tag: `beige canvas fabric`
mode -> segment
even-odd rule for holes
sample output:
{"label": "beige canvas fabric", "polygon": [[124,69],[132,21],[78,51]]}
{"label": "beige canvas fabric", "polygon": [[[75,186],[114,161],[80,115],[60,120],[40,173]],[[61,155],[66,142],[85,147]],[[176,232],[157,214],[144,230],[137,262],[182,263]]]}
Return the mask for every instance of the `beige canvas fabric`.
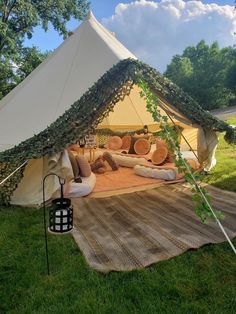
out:
{"label": "beige canvas fabric", "polygon": [[197,146],[198,158],[200,163],[204,164],[204,168],[206,171],[210,171],[212,167],[214,167],[216,163],[215,153],[217,148],[218,142],[218,136],[216,132],[211,130],[204,130],[201,128],[199,128],[197,137],[197,141],[198,145]]}
{"label": "beige canvas fabric", "polygon": [[0,101],[0,151],[3,151],[14,146],[38,133],[43,130],[60,116],[92,86],[104,73],[121,60],[128,58],[136,58],[133,54],[126,49],[123,45],[90,14],[88,18],[76,29],[72,35],[68,38],[38,67],[20,84],[5,97]]}
{"label": "beige canvas fabric", "polygon": [[[129,58],[137,58],[130,52],[107,30],[96,20],[94,16],[90,13],[87,19],[76,29],[72,35],[68,38],[38,67],[20,84],[0,101],[0,152],[10,148],[42,131],[68,109],[107,71],[120,61]],[[140,89],[135,85],[130,94],[115,106],[114,111],[110,113],[98,127],[121,131],[130,130],[137,130],[148,124],[150,132],[159,131],[159,125],[153,121],[151,114],[147,112],[145,100],[140,97]],[[56,156],[49,160],[47,159],[30,160],[25,170],[23,179],[12,197],[12,203],[22,205],[42,203],[42,180],[45,174],[53,170],[64,176],[69,176],[69,165]],[[197,138],[198,126],[194,125],[185,117],[158,95],[161,112],[165,116],[166,112],[172,116],[174,123],[184,128],[183,133],[194,150],[198,149],[204,161],[207,160],[209,170],[214,163],[214,153],[216,146],[213,134],[203,134]],[[56,178],[48,178],[46,195],[49,199],[59,186]],[[182,138],[181,145],[181,150],[190,150]],[[65,169],[65,175],[62,174]]]}
{"label": "beige canvas fabric", "polygon": [[[17,188],[14,192],[11,200],[11,204],[14,204],[28,206],[33,206],[42,204],[43,200],[43,185],[42,185],[44,176],[47,174],[52,172],[64,178],[67,178],[68,181],[73,178],[73,173],[67,151],[65,150],[62,154],[58,154],[50,158],[43,158],[35,160],[30,160],[27,165],[25,169],[23,178]],[[45,182],[45,194],[46,200],[50,199],[54,192],[60,187],[58,179],[56,176],[49,176]]]}
{"label": "beige canvas fabric", "polygon": [[[118,102],[114,108],[114,111],[109,113],[109,115],[99,124],[98,129],[108,128],[114,131],[124,131],[137,130],[143,128],[144,125],[148,125],[149,131],[154,132],[160,130],[159,124],[154,121],[151,114],[147,111],[145,99],[140,97],[140,93],[141,91],[139,87],[135,85],[130,94],[131,95],[126,96],[123,101]],[[159,108],[161,115],[166,116],[167,114],[171,116],[172,120],[168,119],[169,124],[175,124],[180,126],[184,128],[183,134],[192,148],[193,150],[197,150],[197,138],[198,126],[192,124],[192,123],[189,119],[185,117],[169,104],[165,101],[162,98],[158,97],[158,102]],[[190,149],[189,145],[185,141],[183,137],[181,140],[181,149],[185,151]]]}
{"label": "beige canvas fabric", "polygon": [[[140,96],[141,89],[135,84],[132,89],[130,94],[124,98],[124,100],[118,102],[114,108],[114,111],[110,112],[108,116],[99,124],[98,129],[104,128],[108,128],[114,130],[136,130],[141,128],[145,125],[148,125],[150,131],[154,132],[159,130],[159,124],[154,121],[151,114],[147,111],[145,99]],[[163,100],[159,98],[158,103],[161,115],[166,115],[166,112],[172,116],[174,122],[178,125],[183,125],[183,127],[192,127],[191,121],[189,120],[168,104],[166,104]],[[169,122],[172,123],[170,119],[169,118]]]}

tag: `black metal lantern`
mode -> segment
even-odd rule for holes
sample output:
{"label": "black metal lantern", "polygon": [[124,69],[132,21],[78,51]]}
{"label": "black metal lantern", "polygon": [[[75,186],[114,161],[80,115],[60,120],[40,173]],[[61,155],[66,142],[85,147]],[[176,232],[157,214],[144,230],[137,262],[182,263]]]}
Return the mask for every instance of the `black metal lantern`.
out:
{"label": "black metal lantern", "polygon": [[65,233],[71,231],[73,228],[73,208],[71,207],[71,203],[70,199],[64,198],[62,195],[61,198],[54,199],[52,202],[52,207],[49,212],[49,229],[51,232],[60,233]]}
{"label": "black metal lantern", "polygon": [[51,206],[49,210],[49,225],[48,229],[51,233],[60,234],[64,234],[70,232],[73,228],[73,209],[71,205],[71,200],[67,198],[64,198],[63,191],[63,187],[65,183],[65,179],[60,177],[54,173],[50,173],[44,177],[43,182],[43,196],[44,220],[45,240],[46,250],[47,266],[48,276],[49,274],[49,268],[48,249],[46,220],[45,189],[45,181],[48,176],[54,175],[58,177],[60,185],[61,197],[53,200]]}
{"label": "black metal lantern", "polygon": [[[44,189],[45,180],[48,176],[52,175],[56,175],[58,177],[60,186],[60,194],[61,192],[60,198],[57,198],[53,200],[49,211],[49,231],[53,232],[54,233],[65,233],[71,231],[73,228],[73,209],[71,205],[71,200],[67,198],[64,198],[63,191],[63,187],[65,183],[65,179],[60,177],[54,173],[51,173],[46,176],[45,177],[43,181],[43,191]],[[44,205],[45,203],[45,193],[43,193],[44,195]]]}

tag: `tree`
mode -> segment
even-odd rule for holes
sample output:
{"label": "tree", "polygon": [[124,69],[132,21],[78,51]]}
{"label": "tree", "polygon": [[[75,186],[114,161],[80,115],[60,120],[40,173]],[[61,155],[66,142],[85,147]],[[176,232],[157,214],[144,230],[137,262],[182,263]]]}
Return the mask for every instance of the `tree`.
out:
{"label": "tree", "polygon": [[18,60],[18,65],[16,71],[16,72],[18,83],[28,76],[50,53],[50,52],[41,53],[36,47],[31,47],[33,48],[22,48]]}
{"label": "tree", "polygon": [[66,22],[70,20],[72,17],[79,20],[83,18],[87,13],[89,5],[88,0],[0,0],[0,59],[9,57],[13,60],[13,57],[22,46],[25,36],[31,39],[34,27],[41,25],[44,30],[47,31],[50,22],[56,30],[65,37],[69,34],[66,28]]}
{"label": "tree", "polygon": [[26,35],[30,39],[33,35],[34,27],[41,25],[44,30],[47,31],[49,22],[58,32],[65,37],[69,36],[69,32],[66,28],[66,22],[73,18],[80,20],[86,15],[89,7],[88,0],[0,0],[0,99],[4,96],[21,81],[36,67],[44,60],[48,53],[42,53],[36,48],[26,48],[22,46]]}
{"label": "tree", "polygon": [[2,98],[9,92],[36,68],[49,54],[49,52],[42,53],[35,47],[30,48],[23,48],[18,52],[17,57],[14,62],[8,59],[5,59],[4,63],[0,63],[0,99]]}
{"label": "tree", "polygon": [[12,65],[8,60],[4,63],[0,62],[0,99],[6,95],[11,89],[15,87],[16,83],[16,80]]}
{"label": "tree", "polygon": [[216,42],[209,46],[204,41],[200,41],[196,47],[187,47],[181,56],[178,55],[174,56],[171,62],[167,67],[165,75],[191,95],[205,109],[211,110],[211,109],[224,107],[234,104],[236,97],[236,90],[230,87],[229,83],[230,77],[233,79],[233,74],[229,71],[235,63],[235,49],[231,47],[220,49],[218,43]]}

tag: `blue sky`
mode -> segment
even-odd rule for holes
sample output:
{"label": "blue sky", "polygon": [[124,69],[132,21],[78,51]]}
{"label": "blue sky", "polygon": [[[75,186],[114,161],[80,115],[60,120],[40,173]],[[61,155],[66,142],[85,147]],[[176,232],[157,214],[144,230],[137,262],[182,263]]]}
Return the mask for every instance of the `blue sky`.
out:
{"label": "blue sky", "polygon": [[[96,18],[104,24],[104,26],[115,33],[117,38],[132,52],[141,60],[155,67],[163,72],[173,56],[177,54],[181,54],[186,47],[192,45],[196,45],[199,41],[203,39],[210,45],[216,40],[221,47],[231,46],[236,43],[234,32],[236,32],[236,11],[233,10],[234,0],[209,0],[205,1],[163,0],[156,1],[140,0],[142,2],[127,0],[90,0],[92,10]],[[51,26],[46,33],[40,27],[36,27],[32,40],[25,40],[25,46],[36,46],[42,51],[53,50],[62,43],[63,39]],[[68,29],[73,30],[78,26],[80,22],[73,20],[68,23]],[[206,5],[214,3],[216,5]],[[231,5],[227,7],[223,5]]]}
{"label": "blue sky", "polygon": [[[38,26],[34,31],[33,37],[31,40],[25,39],[25,46],[30,46],[34,45],[38,47],[43,51],[55,49],[63,40],[62,36],[59,36],[57,32],[55,32],[53,28],[49,26],[49,31],[45,32]],[[106,18],[114,14],[116,6],[120,3],[130,3],[133,1],[129,0],[90,0],[92,10],[95,16],[100,22],[102,18]],[[210,0],[208,1],[202,1],[204,4],[209,3],[216,3],[220,5],[224,5],[226,4],[230,5],[234,5],[234,0]],[[79,22],[74,20],[68,23],[68,27],[72,30],[76,28],[79,24]],[[155,1],[158,2],[160,1]]]}

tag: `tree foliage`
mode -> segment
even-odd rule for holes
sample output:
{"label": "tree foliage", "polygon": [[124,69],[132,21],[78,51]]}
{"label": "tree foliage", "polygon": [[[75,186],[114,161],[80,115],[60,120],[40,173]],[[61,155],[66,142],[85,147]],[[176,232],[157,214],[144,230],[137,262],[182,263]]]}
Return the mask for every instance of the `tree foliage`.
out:
{"label": "tree foliage", "polygon": [[232,47],[220,48],[217,42],[216,42],[211,45],[207,45],[203,40],[195,47],[188,47],[184,50],[183,54],[174,56],[171,62],[167,67],[165,75],[193,97],[203,108],[209,110],[217,108],[221,108],[236,104],[236,90],[235,86],[236,72],[236,50]]}
{"label": "tree foliage", "polygon": [[65,37],[70,33],[66,28],[66,22],[73,18],[80,20],[87,14],[89,4],[87,0],[0,0],[0,99],[8,93],[40,64],[48,54],[48,52],[44,53],[40,52],[36,47],[30,48],[25,48],[23,44],[25,37],[32,38],[34,27],[41,26],[46,32],[50,22],[56,31]]}
{"label": "tree foliage", "polygon": [[22,46],[25,36],[31,38],[33,34],[33,28],[40,25],[46,32],[50,23],[53,25],[54,29],[66,37],[68,33],[66,28],[66,24],[72,17],[79,20],[83,18],[87,12],[89,4],[86,0],[0,0],[0,57],[12,57]]}
{"label": "tree foliage", "polygon": [[4,97],[7,94],[37,67],[44,59],[48,56],[49,52],[42,53],[35,47],[29,48],[23,47],[18,53],[13,60],[6,58],[4,61],[0,63],[0,99]]}

